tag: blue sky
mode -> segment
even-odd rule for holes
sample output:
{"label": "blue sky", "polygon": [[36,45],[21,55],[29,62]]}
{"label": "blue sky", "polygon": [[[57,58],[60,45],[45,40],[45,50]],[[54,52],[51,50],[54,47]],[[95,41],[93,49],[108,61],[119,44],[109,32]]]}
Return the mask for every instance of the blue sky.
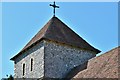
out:
{"label": "blue sky", "polygon": [[[78,34],[89,43],[96,48],[97,48],[102,51],[100,54],[110,50],[118,46],[118,4],[114,2],[108,3],[110,2],[57,2],[56,4],[60,6],[60,8],[58,9],[56,9],[56,16],[60,19]],[[22,2],[17,3],[13,2],[15,3],[10,2],[12,3],[2,3],[2,77],[6,77],[7,74],[13,74],[14,68],[13,62],[9,60],[11,59],[10,58],[17,54],[27,43],[47,22],[52,16],[53,14],[53,9],[48,5],[52,2],[38,2],[40,3],[34,2],[26,2],[22,3]]]}

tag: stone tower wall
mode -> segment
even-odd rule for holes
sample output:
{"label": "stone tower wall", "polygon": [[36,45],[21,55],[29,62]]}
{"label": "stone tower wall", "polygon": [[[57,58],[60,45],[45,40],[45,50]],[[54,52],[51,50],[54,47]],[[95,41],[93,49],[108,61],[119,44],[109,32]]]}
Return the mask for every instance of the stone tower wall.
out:
{"label": "stone tower wall", "polygon": [[73,47],[68,46],[59,44],[52,42],[47,41],[45,45],[45,77],[54,78],[64,78],[68,73],[71,69],[81,64],[82,64],[87,61],[91,58],[96,56],[95,53],[90,51],[78,49]]}
{"label": "stone tower wall", "polygon": [[[90,51],[84,50],[83,50],[76,48],[68,46],[62,44],[62,45],[55,42],[47,41],[41,41],[41,42],[37,44],[33,47],[26,51],[15,60],[14,73],[15,73],[14,77],[17,78],[39,78],[43,77],[56,78],[64,78],[71,69],[81,64],[82,64],[91,58],[95,56],[95,53]],[[31,57],[33,60],[33,69],[32,71],[30,70],[31,66]],[[23,65],[25,62],[25,74],[23,77]]]}
{"label": "stone tower wall", "polygon": [[[41,42],[25,52],[21,55],[15,60],[14,71],[14,77],[17,78],[24,78],[22,77],[27,78],[39,78],[44,76],[44,41]],[[33,69],[31,72],[31,57],[33,60]],[[23,77],[23,65],[25,62],[25,74]]]}

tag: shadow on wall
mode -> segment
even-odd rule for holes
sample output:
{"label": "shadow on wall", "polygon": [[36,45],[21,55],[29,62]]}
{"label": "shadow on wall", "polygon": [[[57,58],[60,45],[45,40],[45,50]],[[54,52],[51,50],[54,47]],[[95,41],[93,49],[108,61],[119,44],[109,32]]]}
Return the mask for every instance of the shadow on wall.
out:
{"label": "shadow on wall", "polygon": [[88,61],[86,62],[81,65],[77,66],[72,69],[71,70],[66,76],[65,78],[69,79],[73,78],[76,74],[85,69],[87,69],[87,67]]}

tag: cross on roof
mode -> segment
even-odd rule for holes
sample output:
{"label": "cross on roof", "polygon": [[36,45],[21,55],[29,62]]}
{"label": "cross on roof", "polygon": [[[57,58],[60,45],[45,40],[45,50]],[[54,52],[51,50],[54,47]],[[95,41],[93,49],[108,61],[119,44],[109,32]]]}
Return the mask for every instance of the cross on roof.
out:
{"label": "cross on roof", "polygon": [[59,8],[59,6],[56,6],[55,2],[54,0],[54,4],[50,4],[50,7],[51,5],[54,9],[53,14],[54,12],[54,17],[55,15],[55,8]]}

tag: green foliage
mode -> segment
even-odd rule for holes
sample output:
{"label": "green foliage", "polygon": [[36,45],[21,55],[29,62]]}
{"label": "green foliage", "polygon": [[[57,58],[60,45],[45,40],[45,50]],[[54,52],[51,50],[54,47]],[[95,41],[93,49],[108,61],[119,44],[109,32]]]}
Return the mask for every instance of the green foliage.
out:
{"label": "green foliage", "polygon": [[11,75],[8,77],[8,75],[5,75],[9,78],[6,79],[9,80],[14,80],[14,77]]}

